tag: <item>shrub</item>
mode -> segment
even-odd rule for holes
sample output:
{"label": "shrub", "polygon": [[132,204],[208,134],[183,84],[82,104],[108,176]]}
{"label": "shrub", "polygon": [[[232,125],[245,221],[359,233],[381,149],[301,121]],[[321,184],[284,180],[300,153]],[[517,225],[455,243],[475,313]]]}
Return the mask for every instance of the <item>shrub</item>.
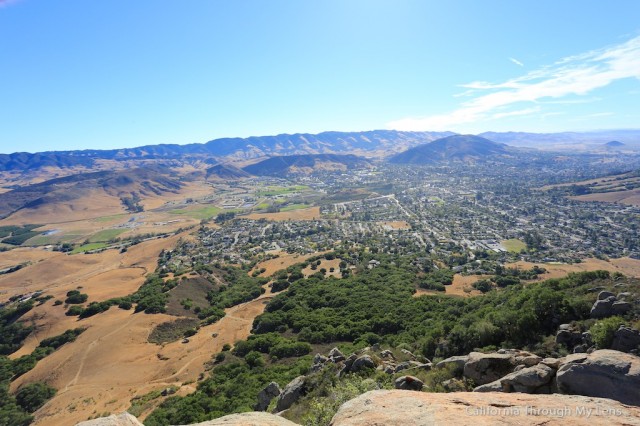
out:
{"label": "shrub", "polygon": [[255,351],[251,351],[245,356],[245,360],[248,366],[252,368],[261,367],[265,366],[265,362],[263,356],[259,352]]}
{"label": "shrub", "polygon": [[81,314],[84,310],[84,308],[80,306],[76,305],[74,305],[69,308],[65,315],[70,316],[77,316]]}
{"label": "shrub", "polygon": [[611,348],[616,330],[625,323],[624,319],[618,316],[612,317],[600,320],[593,325],[590,329],[593,341],[599,349]]}
{"label": "shrub", "polygon": [[67,293],[67,297],[65,301],[65,303],[70,304],[81,304],[86,302],[88,298],[88,295],[86,294],[81,293],[77,290],[72,290]]}

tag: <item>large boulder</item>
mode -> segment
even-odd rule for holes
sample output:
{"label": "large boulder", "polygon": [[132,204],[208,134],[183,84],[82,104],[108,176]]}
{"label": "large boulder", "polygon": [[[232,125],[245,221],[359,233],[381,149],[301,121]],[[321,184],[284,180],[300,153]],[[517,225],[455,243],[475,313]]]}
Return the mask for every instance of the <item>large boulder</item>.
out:
{"label": "large boulder", "polygon": [[516,393],[475,393],[467,392],[443,393],[432,393],[397,390],[378,390],[366,393],[342,405],[331,421],[330,426],[372,426],[391,425],[414,426],[435,426],[462,425],[487,426],[499,424],[505,426],[557,425],[561,424],[601,426],[640,425],[640,408],[627,406],[608,399],[569,395],[535,395]]}
{"label": "large boulder", "polygon": [[361,371],[365,369],[375,369],[376,365],[372,358],[368,355],[364,355],[357,358],[353,363],[350,368],[350,372],[356,372]]}
{"label": "large boulder", "polygon": [[555,374],[555,369],[543,364],[539,364],[532,367],[522,369],[516,372],[507,375],[499,380],[503,387],[503,392],[512,392],[510,391],[529,393],[535,393],[540,388],[549,384]]}
{"label": "large boulder", "polygon": [[137,420],[137,418],[127,412],[118,414],[114,414],[109,416],[81,422],[75,426],[145,426]]}
{"label": "large boulder", "polygon": [[266,411],[271,402],[274,398],[279,396],[282,392],[277,382],[271,382],[263,389],[259,392],[258,397],[258,403],[254,406],[254,410],[259,411]]}
{"label": "large boulder", "polygon": [[613,296],[614,298],[615,296],[615,294],[609,291],[603,290],[605,291],[601,291],[598,295],[597,300],[605,300]]}
{"label": "large boulder", "polygon": [[622,315],[626,313],[632,309],[633,305],[632,303],[624,301],[617,301],[613,303],[611,307],[611,311],[613,315]]}
{"label": "large boulder", "polygon": [[453,356],[441,361],[436,364],[435,368],[452,368],[454,374],[458,375],[463,373],[464,366],[469,359],[468,354],[463,356]]}
{"label": "large boulder", "polygon": [[561,365],[557,373],[557,386],[561,393],[581,395],[614,399],[626,404],[640,405],[640,357],[613,350],[597,350],[585,357],[582,362],[567,362]]}
{"label": "large boulder", "polygon": [[476,385],[481,385],[489,383],[499,379],[512,372],[515,366],[514,357],[510,354],[499,354],[497,353],[485,354],[477,352],[472,352],[464,366],[463,373],[466,378],[473,380]]}
{"label": "large boulder", "polygon": [[291,381],[284,389],[278,398],[276,405],[276,412],[280,412],[289,408],[303,396],[306,392],[305,379],[307,378],[304,376],[299,376]]}
{"label": "large boulder", "polygon": [[614,335],[614,339],[612,345],[612,349],[624,352],[628,352],[635,349],[636,351],[640,345],[640,331],[629,328],[630,327],[620,326],[620,328],[616,331]]}
{"label": "large boulder", "polygon": [[610,296],[605,299],[600,299],[595,302],[591,309],[590,314],[591,318],[597,318],[595,319],[604,318],[611,316],[613,312],[613,305],[616,301],[616,296]]}
{"label": "large boulder", "polygon": [[396,379],[394,383],[396,389],[408,390],[417,391],[421,391],[424,385],[424,383],[416,377],[407,375],[408,376],[403,376]]}

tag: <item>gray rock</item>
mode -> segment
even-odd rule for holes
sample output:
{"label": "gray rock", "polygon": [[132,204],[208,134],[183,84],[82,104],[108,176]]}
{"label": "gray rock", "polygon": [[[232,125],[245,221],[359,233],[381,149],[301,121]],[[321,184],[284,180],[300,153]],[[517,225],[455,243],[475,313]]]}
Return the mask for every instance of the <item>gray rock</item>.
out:
{"label": "gray rock", "polygon": [[350,368],[350,372],[356,372],[360,371],[364,369],[376,369],[376,364],[369,355],[363,355],[355,360]]}
{"label": "gray rock", "polygon": [[615,301],[616,301],[615,296],[611,296],[606,299],[602,300],[597,300],[592,307],[590,314],[591,318],[604,318],[612,315],[612,307]]}
{"label": "gray rock", "polygon": [[640,405],[640,357],[613,350],[598,350],[587,356],[581,363],[575,362],[563,363],[557,373],[557,386],[561,393],[608,398],[632,405]]}
{"label": "gray rock", "polygon": [[343,361],[346,359],[345,357],[340,350],[336,347],[335,347],[329,352],[328,357],[330,361],[335,363]]}
{"label": "gray rock", "polygon": [[528,355],[526,356],[519,356],[515,358],[516,363],[527,367],[531,367],[535,365],[536,365],[542,361],[542,358],[536,355]]}
{"label": "gray rock", "polygon": [[279,396],[276,405],[276,412],[280,412],[289,408],[303,396],[306,392],[305,379],[307,378],[304,376],[299,376],[291,381],[289,384],[287,384],[282,392]]}
{"label": "gray rock", "polygon": [[322,369],[325,363],[329,361],[329,359],[320,354],[316,354],[313,359],[312,365],[310,369],[311,372],[316,372]]}
{"label": "gray rock", "polygon": [[591,332],[587,331],[582,333],[582,340],[587,346],[591,346],[593,343],[592,336]]}
{"label": "gray rock", "polygon": [[424,385],[424,383],[416,377],[406,375],[408,376],[402,376],[395,380],[394,384],[396,389],[405,390],[421,391]]}
{"label": "gray rock", "polygon": [[502,392],[503,390],[503,386],[500,380],[498,380],[479,386],[475,387],[472,392]]}
{"label": "gray rock", "polygon": [[586,353],[588,348],[589,347],[585,344],[581,344],[574,347],[573,352],[575,354],[582,353]]}
{"label": "gray rock", "polygon": [[617,295],[617,299],[620,300],[630,298],[632,295],[632,293],[628,292],[622,292]]}
{"label": "gray rock", "polygon": [[398,364],[395,369],[395,373],[411,368],[411,364],[408,362],[404,362],[399,364]]}
{"label": "gray rock", "polygon": [[377,368],[387,374],[394,374],[396,369],[396,366],[392,364],[385,363]]}
{"label": "gray rock", "polygon": [[569,324],[562,324],[559,326],[559,330],[571,330],[572,328],[573,327]]}
{"label": "gray rock", "polygon": [[555,369],[559,368],[561,361],[560,359],[554,358],[545,358],[540,362],[543,364]]}
{"label": "gray rock", "polygon": [[508,392],[514,391],[518,392],[533,393],[540,387],[549,384],[555,373],[555,370],[543,364],[540,364],[533,367],[525,368],[519,371],[507,375],[499,380],[503,387],[503,391]]}
{"label": "gray rock", "polygon": [[313,360],[313,364],[323,364],[327,362],[328,360],[328,358],[318,353],[314,356]]}
{"label": "gray rock", "polygon": [[473,380],[476,385],[483,385],[499,379],[512,372],[515,366],[512,355],[492,353],[493,354],[485,354],[476,352],[472,352],[464,366],[463,373],[465,377]]}
{"label": "gray rock", "polygon": [[254,408],[255,411],[266,411],[271,402],[273,398],[278,397],[282,392],[279,386],[276,382],[271,382],[263,389],[259,392],[258,397],[258,401]]}
{"label": "gray rock", "polygon": [[615,299],[615,294],[609,291],[608,291],[604,290],[606,291],[601,291],[598,295],[597,300],[605,300],[609,298],[610,297],[614,297]]}
{"label": "gray rock", "polygon": [[450,366],[454,366],[453,370],[456,375],[462,374],[465,364],[468,360],[470,358],[466,355],[462,356],[453,356],[439,362],[434,366],[437,368],[445,368]]}
{"label": "gray rock", "polygon": [[611,307],[611,311],[613,315],[619,315],[627,313],[628,311],[632,309],[633,305],[632,303],[624,301],[615,301]]}
{"label": "gray rock", "polygon": [[629,352],[635,349],[638,349],[640,345],[640,331],[635,330],[621,325],[615,333],[614,338],[612,345],[612,349],[624,352]]}
{"label": "gray rock", "polygon": [[381,352],[380,355],[383,358],[387,358],[395,360],[395,358],[393,354],[390,350],[385,350]]}

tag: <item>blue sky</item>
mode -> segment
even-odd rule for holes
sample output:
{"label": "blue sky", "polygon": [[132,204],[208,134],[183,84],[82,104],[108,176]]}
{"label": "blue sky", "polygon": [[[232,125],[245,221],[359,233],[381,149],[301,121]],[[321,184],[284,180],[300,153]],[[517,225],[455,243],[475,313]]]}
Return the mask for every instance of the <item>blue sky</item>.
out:
{"label": "blue sky", "polygon": [[539,132],[640,127],[640,1],[530,1],[326,0],[186,1],[138,0],[0,0],[0,152],[130,147],[148,144],[205,142],[214,138],[333,130],[350,131],[392,128],[407,130],[448,130],[474,133],[491,130]]}

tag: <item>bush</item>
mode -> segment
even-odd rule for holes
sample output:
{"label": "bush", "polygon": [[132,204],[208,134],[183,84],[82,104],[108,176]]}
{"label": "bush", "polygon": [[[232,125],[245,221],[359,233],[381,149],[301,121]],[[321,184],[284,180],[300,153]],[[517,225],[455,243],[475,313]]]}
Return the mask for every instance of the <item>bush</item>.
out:
{"label": "bush", "polygon": [[278,292],[286,289],[290,286],[290,282],[286,280],[281,279],[276,281],[272,284],[272,292]]}
{"label": "bush", "polygon": [[589,330],[591,333],[593,341],[599,349],[606,349],[611,347],[616,330],[625,323],[624,319],[618,316],[612,317],[600,320],[593,325]]}
{"label": "bush", "polygon": [[70,316],[77,316],[83,313],[84,309],[83,307],[76,305],[74,305],[69,308],[65,315]]}
{"label": "bush", "polygon": [[251,351],[245,356],[245,360],[247,364],[250,368],[262,367],[265,365],[265,361],[263,357],[259,352],[255,351]]}
{"label": "bush", "polygon": [[65,301],[65,303],[70,304],[81,304],[86,302],[88,298],[87,294],[80,293],[80,291],[76,290],[72,290],[67,293],[67,297]]}
{"label": "bush", "polygon": [[485,279],[484,280],[480,280],[474,283],[473,283],[472,287],[484,293],[490,291],[493,287],[490,281]]}

